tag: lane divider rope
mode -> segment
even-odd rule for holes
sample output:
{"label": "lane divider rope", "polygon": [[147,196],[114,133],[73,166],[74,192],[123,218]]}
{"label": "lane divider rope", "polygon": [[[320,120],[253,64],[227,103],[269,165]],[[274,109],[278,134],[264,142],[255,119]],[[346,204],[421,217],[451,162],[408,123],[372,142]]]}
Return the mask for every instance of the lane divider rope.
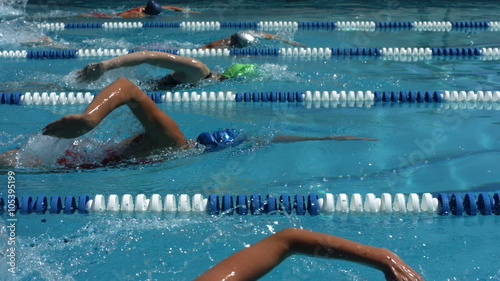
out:
{"label": "lane divider rope", "polygon": [[368,193],[363,196],[358,193],[349,194],[342,193],[335,195],[327,192],[322,198],[315,194],[304,196],[299,194],[293,195],[286,194],[261,196],[260,194],[244,195],[221,195],[211,194],[205,197],[201,194],[195,194],[191,197],[186,194],[174,195],[169,193],[163,197],[159,194],[153,194],[150,198],[143,194],[139,194],[134,197],[130,194],[119,196],[111,193],[107,198],[101,194],[97,194],[92,198],[87,195],[61,197],[57,196],[48,197],[43,195],[34,197],[28,196],[19,197],[10,196],[5,199],[0,196],[0,212],[27,214],[34,213],[63,213],[67,214],[97,212],[162,212],[171,213],[204,212],[210,215],[230,215],[234,214],[243,215],[282,214],[310,215],[315,216],[321,214],[347,213],[394,214],[400,215],[409,214],[427,214],[464,216],[489,215],[500,215],[500,191],[492,195],[486,192],[473,193],[469,192],[464,193],[456,192],[451,194],[441,193],[433,195],[429,193],[424,193],[419,196],[417,193],[404,194],[398,193],[393,196],[388,193],[384,193],[377,197],[372,193]]}
{"label": "lane divider rope", "polygon": [[[500,100],[500,91],[458,91],[454,90],[434,91],[342,91],[300,91],[238,92],[225,91],[213,92],[180,91],[172,92],[147,92],[146,94],[156,103],[187,102],[222,101],[247,102],[300,102],[323,101],[339,102],[350,101],[367,102],[368,105],[381,102],[404,103],[431,103],[454,102],[477,102],[496,105]],[[0,104],[21,105],[58,105],[89,104],[97,93],[91,92],[53,92],[45,91],[43,92],[0,92]]]}
{"label": "lane divider rope", "polygon": [[267,30],[280,30],[284,29],[301,30],[326,30],[353,31],[383,31],[388,30],[392,31],[405,30],[424,31],[447,32],[455,30],[468,30],[473,29],[477,30],[500,31],[500,22],[496,21],[424,21],[402,22],[351,21],[338,21],[334,22],[312,21],[307,22],[289,21],[242,21],[230,22],[208,21],[180,22],[147,22],[127,21],[125,22],[115,21],[113,22],[90,22],[68,23],[57,22],[55,23],[39,23],[36,27],[52,30],[81,29],[103,29],[107,30],[118,29],[151,28],[177,28],[195,31],[218,30],[222,28],[256,29]]}
{"label": "lane divider rope", "polygon": [[198,57],[217,57],[240,56],[273,56],[302,58],[357,57],[379,57],[385,60],[408,60],[412,61],[421,60],[428,60],[441,57],[459,59],[471,59],[478,58],[484,60],[496,60],[500,59],[500,48],[496,47],[471,48],[463,47],[452,48],[448,47],[439,48],[419,47],[400,47],[394,48],[390,47],[374,48],[302,48],[244,48],[240,49],[236,48],[226,49],[105,49],[107,48],[68,50],[0,50],[0,58],[50,59],[68,59],[102,57],[111,57],[123,55],[140,51],[156,51],[170,53],[183,56]]}

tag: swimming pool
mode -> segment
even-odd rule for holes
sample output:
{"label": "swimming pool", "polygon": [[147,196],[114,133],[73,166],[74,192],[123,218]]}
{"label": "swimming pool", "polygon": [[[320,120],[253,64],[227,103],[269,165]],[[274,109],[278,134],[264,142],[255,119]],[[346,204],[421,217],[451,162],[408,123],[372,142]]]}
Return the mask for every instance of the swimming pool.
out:
{"label": "swimming pool", "polygon": [[[268,30],[315,48],[333,48],[337,53],[331,56],[306,54],[248,55],[204,55],[198,58],[219,72],[234,62],[258,63],[260,72],[254,77],[178,90],[181,101],[169,101],[165,92],[160,107],[178,121],[185,135],[191,139],[204,131],[232,127],[268,140],[274,134],[317,136],[328,135],[349,135],[379,138],[379,142],[321,142],[272,144],[253,141],[235,148],[153,164],[93,169],[66,170],[55,167],[2,169],[2,175],[14,170],[17,197],[74,197],[78,204],[83,193],[96,202],[102,194],[108,208],[109,196],[131,194],[134,201],[139,193],[151,200],[158,193],[164,204],[166,194],[173,194],[179,202],[181,194],[211,196],[237,195],[288,196],[317,194],[320,199],[333,193],[336,207],[341,194],[346,194],[353,209],[331,210],[320,215],[298,215],[296,210],[260,216],[244,215],[208,215],[204,212],[126,211],[90,211],[87,215],[70,208],[71,215],[30,210],[30,214],[16,213],[17,275],[3,275],[16,280],[66,279],[71,280],[143,280],[147,279],[190,280],[231,253],[278,230],[293,226],[329,233],[372,245],[391,249],[429,280],[500,280],[496,242],[499,220],[497,215],[440,215],[436,212],[373,212],[359,209],[354,194],[360,194],[364,203],[366,194],[372,193],[376,196],[402,194],[410,201],[410,194],[455,194],[494,195],[499,189],[498,100],[483,101],[489,91],[493,100],[498,87],[496,55],[356,55],[350,51],[354,48],[412,48],[498,48],[497,33],[490,27],[456,27],[451,30],[420,31],[405,26],[380,28],[373,31],[354,30],[371,28],[363,24],[351,25],[343,31],[339,27],[279,28]],[[203,14],[168,14],[149,20],[112,20],[116,22],[251,22],[256,21],[355,22],[496,21],[495,4],[487,2],[440,4],[387,1],[371,5],[350,1],[326,2],[277,2],[264,4],[250,1],[203,2],[191,1],[189,7]],[[2,28],[19,33],[16,39],[3,33],[1,50],[43,50],[41,46],[23,47],[20,42],[47,34],[68,49],[132,49],[138,47],[178,49],[189,49],[236,32],[240,27],[148,28],[50,28],[39,23],[101,23],[101,19],[79,18],[75,16],[90,9],[113,13],[143,3],[123,0],[118,7],[80,1],[67,5],[49,6],[30,2],[23,8],[2,7]],[[39,94],[55,92],[60,101],[60,93],[94,93],[118,77],[125,76],[135,82],[165,73],[152,67],[114,71],[95,83],[82,85],[74,82],[74,70],[108,56],[90,55],[71,59],[29,59],[22,57],[2,57],[1,92]],[[37,134],[45,124],[63,115],[84,110],[85,103],[64,104],[40,97],[40,104],[1,105],[2,129],[0,140],[2,151],[24,145],[28,151],[44,152],[48,162],[70,142],[58,141]],[[307,280],[331,275],[340,280],[381,280],[382,274],[372,269],[346,262],[292,256],[263,279]],[[117,141],[141,129],[128,111],[119,109],[83,140],[89,146]],[[403,93],[429,92],[432,98],[436,91],[448,99],[441,102],[395,102],[390,99]],[[214,94],[241,93],[242,102],[191,100],[192,92]],[[276,93],[278,102],[244,101],[264,92]],[[259,50],[289,49],[288,45],[268,41],[258,44]],[[303,93],[304,101],[279,101],[281,93]],[[7,272],[8,264],[2,261],[1,270]],[[9,232],[3,227],[2,237],[8,238]],[[370,100],[371,94],[378,96],[382,101]],[[452,101],[464,95],[470,100]],[[5,198],[8,191],[2,188],[0,195]],[[4,249],[8,240],[2,239]]]}

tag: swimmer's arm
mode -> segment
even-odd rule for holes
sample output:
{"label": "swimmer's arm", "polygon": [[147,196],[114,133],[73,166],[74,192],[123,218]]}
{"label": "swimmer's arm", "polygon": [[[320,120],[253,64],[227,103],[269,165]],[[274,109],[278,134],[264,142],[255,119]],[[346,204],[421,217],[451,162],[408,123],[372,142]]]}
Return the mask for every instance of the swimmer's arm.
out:
{"label": "swimmer's arm", "polygon": [[275,39],[287,44],[295,46],[306,47],[307,47],[306,45],[301,43],[289,40],[278,36],[273,34],[262,32],[255,33],[262,38],[269,40],[271,39]]}
{"label": "swimmer's arm", "polygon": [[122,18],[144,18],[148,16],[148,15],[142,12],[138,11],[127,11],[129,12],[124,12],[117,15],[118,16]]}
{"label": "swimmer's arm", "polygon": [[164,112],[142,91],[134,84],[126,78],[119,78],[101,91],[90,103],[82,114],[76,114],[68,115],[47,125],[42,131],[44,135],[47,135],[62,138],[76,138],[90,131],[94,128],[111,112],[115,109],[123,105],[127,105],[143,126],[148,140],[151,145],[157,148],[178,147],[185,145],[187,142],[175,121]]}
{"label": "swimmer's arm", "polygon": [[423,280],[421,276],[395,254],[387,249],[374,247],[362,244],[342,238],[322,233],[313,232],[308,230],[289,228],[276,233],[230,256],[198,277],[195,281],[216,280],[255,280],[263,276],[289,256],[295,253],[317,257],[347,260],[367,265],[380,270],[384,273],[387,280]]}
{"label": "swimmer's arm", "polygon": [[185,81],[179,81],[185,83],[196,82],[206,76],[210,71],[202,62],[194,58],[179,56],[163,52],[147,51],[140,51],[116,57],[96,63],[92,63],[77,72],[77,81],[95,81],[107,71],[114,69],[125,67],[133,67],[145,63],[159,67],[173,70],[184,75]]}
{"label": "swimmer's arm", "polygon": [[25,46],[33,47],[36,46],[42,46],[51,47],[57,49],[70,49],[68,48],[74,49],[70,46],[64,45],[55,41],[51,38],[47,36],[44,36],[37,39],[21,42],[20,45]]}
{"label": "swimmer's arm", "polygon": [[82,13],[84,14],[80,14],[79,17],[83,17],[100,18],[113,18],[117,15],[113,15],[101,13]]}
{"label": "swimmer's arm", "polygon": [[298,142],[307,141],[329,140],[340,140],[338,141],[347,140],[363,140],[378,141],[378,139],[374,138],[355,137],[353,136],[335,136],[315,137],[311,137],[291,136],[278,135],[271,139],[271,142],[278,143]]}
{"label": "swimmer's arm", "polygon": [[225,38],[217,40],[213,42],[207,44],[203,46],[199,47],[199,49],[211,49],[215,48],[228,47],[230,42],[229,36],[228,38]]}
{"label": "swimmer's arm", "polygon": [[143,12],[146,7],[147,6],[139,6],[134,8],[133,8],[123,12],[117,14],[116,16],[124,18],[143,18],[149,16]]}
{"label": "swimmer's arm", "polygon": [[43,37],[39,37],[39,38],[21,42],[20,45],[23,46],[31,47],[39,45],[46,46],[47,46],[52,44],[56,42],[48,36],[41,36]]}
{"label": "swimmer's arm", "polygon": [[195,13],[200,13],[202,12],[194,11],[187,9],[182,8],[173,6],[162,6],[163,9],[166,9],[178,12],[182,12]]}

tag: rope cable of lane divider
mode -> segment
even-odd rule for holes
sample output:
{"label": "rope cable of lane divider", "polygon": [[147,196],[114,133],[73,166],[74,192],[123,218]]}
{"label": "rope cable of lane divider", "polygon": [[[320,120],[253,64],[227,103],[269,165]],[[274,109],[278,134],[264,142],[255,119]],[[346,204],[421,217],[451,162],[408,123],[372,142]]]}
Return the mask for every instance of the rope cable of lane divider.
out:
{"label": "rope cable of lane divider", "polygon": [[341,58],[372,57],[387,60],[411,61],[428,60],[435,58],[464,59],[496,60],[500,59],[500,48],[496,47],[480,48],[458,47],[428,48],[430,47],[400,47],[394,48],[390,47],[374,48],[370,47],[350,48],[332,48],[324,47],[314,48],[295,47],[293,48],[244,48],[240,49],[236,48],[224,49],[105,49],[107,48],[68,50],[4,50],[0,51],[0,58],[7,58],[44,59],[68,59],[102,57],[111,57],[118,56],[140,51],[157,51],[192,57],[213,57],[220,56],[224,57],[241,56],[275,56],[291,58]]}
{"label": "rope cable of lane divider", "polygon": [[[156,103],[189,102],[217,101],[251,103],[262,102],[297,103],[326,102],[332,105],[341,105],[346,102],[354,102],[358,105],[365,106],[372,106],[378,103],[432,103],[449,104],[452,109],[456,104],[458,109],[464,107],[457,105],[464,104],[467,108],[490,109],[499,110],[500,91],[464,91],[451,91],[447,90],[427,91],[345,91],[311,91],[290,91],[238,92],[234,93],[230,91],[208,92],[203,91],[199,93],[195,91],[157,92],[147,92],[146,94]],[[91,92],[45,92],[0,92],[0,104],[17,105],[58,105],[89,104],[97,93]]]}
{"label": "rope cable of lane divider", "polygon": [[394,31],[405,30],[424,31],[447,32],[455,30],[477,30],[500,31],[500,22],[494,21],[439,21],[387,22],[365,21],[338,21],[334,22],[312,21],[307,21],[303,22],[297,21],[240,21],[230,22],[208,21],[178,22],[148,22],[126,21],[111,21],[106,22],[50,23],[41,23],[37,25],[40,28],[47,29],[55,31],[69,29],[103,29],[107,30],[118,29],[145,28],[179,28],[194,31],[218,30],[222,28],[273,30],[291,29],[296,30],[322,30],[355,31],[383,31],[387,30]]}
{"label": "rope cable of lane divider", "polygon": [[429,193],[411,193],[406,195],[402,193],[397,193],[393,196],[388,193],[383,193],[380,198],[372,193],[368,193],[363,196],[359,193],[348,194],[342,193],[335,195],[327,192],[321,199],[317,194],[309,194],[305,196],[300,194],[286,194],[261,196],[260,194],[244,195],[221,195],[211,194],[206,197],[201,194],[196,194],[191,197],[186,194],[175,195],[171,194],[164,195],[154,194],[149,197],[143,194],[139,194],[134,197],[130,194],[120,196],[113,194],[106,197],[99,193],[93,197],[86,195],[61,197],[57,196],[48,197],[43,195],[35,197],[24,196],[20,199],[16,198],[14,206],[7,207],[4,200],[0,195],[0,213],[9,210],[23,214],[38,213],[65,214],[97,212],[147,212],[184,213],[193,212],[200,213],[204,212],[210,215],[262,215],[266,214],[303,215],[307,214],[314,216],[322,214],[326,215],[351,213],[356,214],[391,214],[395,215],[418,214],[425,214],[445,216],[450,215],[455,216],[500,215],[500,191],[493,194],[485,192],[474,193],[468,192],[464,194],[456,192],[451,194],[441,193],[433,195]]}

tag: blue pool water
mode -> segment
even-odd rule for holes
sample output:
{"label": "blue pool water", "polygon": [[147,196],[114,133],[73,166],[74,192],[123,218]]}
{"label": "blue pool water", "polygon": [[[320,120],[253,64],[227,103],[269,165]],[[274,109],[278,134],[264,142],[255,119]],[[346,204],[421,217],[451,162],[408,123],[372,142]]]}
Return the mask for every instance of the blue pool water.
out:
{"label": "blue pool water", "polygon": [[[204,194],[262,194],[353,194],[411,193],[496,192],[500,189],[498,159],[500,155],[499,102],[458,102],[422,103],[306,101],[285,103],[211,101],[159,103],[159,107],[174,118],[188,138],[195,138],[200,132],[225,128],[236,128],[260,139],[218,152],[199,155],[177,155],[176,159],[153,164],[71,170],[59,168],[54,162],[72,142],[43,137],[39,132],[47,123],[67,114],[81,112],[86,105],[0,105],[0,151],[22,147],[24,159],[43,154],[43,167],[1,168],[2,178],[6,183],[8,170],[16,173],[16,193],[19,197],[130,194]],[[500,280],[496,242],[500,220],[498,215],[458,216],[421,213],[394,214],[344,213],[311,215],[211,216],[204,213],[107,212],[84,214],[16,214],[16,275],[9,274],[7,261],[0,263],[1,276],[9,280],[191,280],[231,253],[285,227],[299,227],[332,234],[394,251],[428,280]],[[382,57],[346,57],[316,58],[269,56],[200,57],[214,71],[222,71],[234,62],[259,64],[258,74],[252,77],[180,90],[189,92],[338,91],[494,91],[499,89],[498,60],[473,57],[435,57],[423,60],[389,60]],[[73,1],[69,4],[42,4],[36,1],[8,1],[0,6],[0,50],[35,50],[55,47],[25,46],[23,42],[46,36],[53,38],[61,49],[91,48],[128,49],[139,47],[192,48],[234,33],[238,28],[202,31],[175,29],[48,30],[38,27],[38,23],[95,22],[103,20],[78,17],[89,10],[112,13],[143,4],[141,0],[106,3],[94,1]],[[271,3],[252,1],[191,1],[187,3],[168,3],[198,11],[202,14],[166,13],[154,19],[128,21],[492,21],[498,20],[495,1],[449,3],[384,1],[369,3],[349,1],[275,1]],[[481,29],[465,28],[448,32],[438,31],[390,30],[372,32],[323,30],[269,30],[314,48],[415,47],[499,47],[498,32]],[[135,82],[165,75],[165,71],[149,66],[111,71],[95,83],[79,84],[74,81],[75,70],[101,58],[80,58],[68,60],[33,60],[1,57],[0,92],[97,92],[118,77],[124,76]],[[312,280],[329,277],[340,280],[380,280],[384,275],[372,269],[346,262],[296,256],[286,260],[262,280]],[[121,108],[109,116],[98,128],[79,140],[90,150],[116,142],[142,129],[128,110]],[[268,139],[277,134],[304,136],[345,135],[379,138],[377,142],[361,141],[270,144]],[[0,245],[6,250],[9,233],[4,225],[9,217],[3,212]],[[259,43],[259,48],[287,48],[283,43],[268,41]],[[0,193],[5,198],[8,192],[4,186]]]}

